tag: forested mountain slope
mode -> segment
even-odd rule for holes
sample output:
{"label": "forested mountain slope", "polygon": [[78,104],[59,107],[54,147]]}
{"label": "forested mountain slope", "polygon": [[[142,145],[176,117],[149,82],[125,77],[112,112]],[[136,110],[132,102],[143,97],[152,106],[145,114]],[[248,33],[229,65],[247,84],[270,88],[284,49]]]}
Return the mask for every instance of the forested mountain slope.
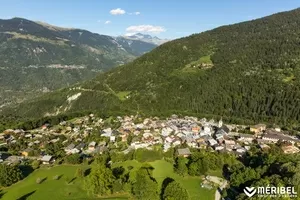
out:
{"label": "forested mountain slope", "polygon": [[14,113],[21,116],[30,117],[37,117],[81,110],[116,111],[124,110],[145,112],[154,114],[168,112],[213,114],[233,118],[238,118],[289,123],[298,122],[300,117],[300,8],[255,20],[227,26],[220,27],[216,29],[176,40],[162,45],[132,62],[103,74],[92,80],[78,86],[61,90],[22,104],[4,113]]}
{"label": "forested mountain slope", "polygon": [[137,40],[123,39],[120,41],[116,38],[110,36],[102,35],[79,29],[62,28],[39,22],[35,22],[20,18],[15,18],[7,20],[0,20],[0,107],[13,101],[17,101],[29,96],[35,96],[39,93],[64,87],[71,85],[79,81],[86,80],[94,77],[97,73],[105,71],[111,68],[128,62],[156,47],[156,45]]}

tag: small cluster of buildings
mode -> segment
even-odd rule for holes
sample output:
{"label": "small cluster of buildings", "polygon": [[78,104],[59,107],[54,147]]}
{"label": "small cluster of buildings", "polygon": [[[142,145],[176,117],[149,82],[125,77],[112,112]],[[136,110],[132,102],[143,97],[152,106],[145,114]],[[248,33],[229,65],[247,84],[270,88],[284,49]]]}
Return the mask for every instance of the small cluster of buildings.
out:
{"label": "small cluster of buildings", "polygon": [[[228,152],[241,156],[251,149],[251,145],[256,145],[264,150],[269,149],[271,143],[279,144],[284,153],[299,153],[300,140],[297,138],[284,133],[279,128],[269,129],[263,124],[258,124],[253,126],[233,125],[225,125],[222,120],[215,122],[214,120],[200,119],[193,117],[180,117],[173,115],[169,118],[163,120],[156,117],[143,119],[137,116],[128,116],[111,118],[104,120],[92,114],[91,115],[74,119],[69,121],[64,121],[57,125],[53,126],[46,124],[37,129],[27,131],[21,130],[7,130],[0,134],[0,147],[3,146],[10,148],[21,143],[22,148],[16,156],[25,157],[34,157],[41,160],[44,163],[51,163],[54,159],[54,155],[45,155],[43,149],[50,143],[60,145],[66,155],[81,153],[90,155],[99,154],[110,150],[110,146],[118,147],[118,143],[124,143],[126,147],[122,152],[127,153],[132,150],[143,148],[151,149],[156,146],[161,147],[165,153],[172,147],[180,147],[184,145],[188,148],[179,148],[178,155],[187,157],[191,154],[189,148],[207,149],[213,151]],[[39,155],[32,155],[35,150],[39,150]]]}

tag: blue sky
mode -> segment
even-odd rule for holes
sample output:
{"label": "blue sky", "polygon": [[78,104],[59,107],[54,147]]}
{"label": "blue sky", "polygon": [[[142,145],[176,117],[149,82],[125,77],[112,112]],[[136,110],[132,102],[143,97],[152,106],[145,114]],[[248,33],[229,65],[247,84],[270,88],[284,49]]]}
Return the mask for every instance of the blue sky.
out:
{"label": "blue sky", "polygon": [[161,38],[169,38],[171,39],[189,35],[193,33],[197,33],[223,25],[230,24],[262,17],[268,15],[278,12],[290,10],[300,7],[300,0],[211,0],[131,0],[8,0],[0,0],[1,9],[0,16],[1,19],[16,17],[21,17],[29,19],[42,21],[59,26],[85,29],[102,34],[111,35],[115,36],[140,32],[156,35]]}

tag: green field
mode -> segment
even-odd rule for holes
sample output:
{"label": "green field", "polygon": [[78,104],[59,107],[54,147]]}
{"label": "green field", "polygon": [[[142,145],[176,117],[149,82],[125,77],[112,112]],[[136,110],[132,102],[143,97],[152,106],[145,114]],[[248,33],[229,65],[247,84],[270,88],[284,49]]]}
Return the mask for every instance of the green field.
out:
{"label": "green field", "polygon": [[[83,180],[79,178],[74,179],[71,183],[67,183],[75,177],[76,170],[80,167],[88,168],[88,166],[76,166],[62,165],[49,168],[42,168],[35,171],[23,180],[7,188],[3,189],[0,198],[4,200],[52,200],[94,200],[99,199],[124,200],[129,198],[126,196],[116,196],[104,198],[96,198],[88,197],[86,192],[83,188]],[[198,200],[200,196],[208,200],[213,199],[214,197],[215,190],[209,190],[201,188],[201,177],[182,177],[173,172],[173,165],[163,160],[159,160],[148,163],[154,167],[153,174],[154,178],[156,179],[160,187],[165,178],[170,177],[182,184],[183,187],[187,189],[191,200]],[[135,180],[136,172],[143,164],[135,160],[130,160],[123,162],[113,164],[113,167],[122,166],[127,170],[130,170],[130,179]],[[37,178],[45,179],[42,183],[38,184],[36,182]],[[53,177],[57,175],[62,177],[58,180],[54,180]]]}
{"label": "green field", "polygon": [[[154,170],[153,171],[153,176],[157,181],[160,187],[165,178],[169,177],[172,178],[182,184],[182,185],[188,192],[191,200],[195,200],[204,199],[211,200],[209,199],[214,199],[215,189],[209,190],[200,187],[201,182],[201,178],[199,177],[192,177],[188,176],[186,177],[182,177],[178,174],[174,173],[172,164],[163,160],[158,160],[156,161],[148,163],[153,166]],[[134,167],[133,168],[130,173],[131,173],[130,176],[133,177],[135,176],[135,172],[138,168],[142,166],[142,163],[138,163],[140,162],[133,160],[131,161],[126,161],[121,163],[117,163],[113,166],[123,166],[126,170],[130,166]]]}
{"label": "green field", "polygon": [[[82,189],[83,183],[82,179],[76,179],[69,184],[67,184],[67,180],[69,181],[75,178],[76,169],[83,166],[68,166],[64,165],[50,168],[42,168],[35,171],[23,180],[2,191],[4,194],[1,199],[6,200],[15,200],[19,199],[34,200],[63,200],[67,199],[82,200],[95,200],[100,198],[94,198],[88,197],[86,191]],[[125,197],[113,197],[115,198],[109,197],[111,198],[101,198],[102,199],[119,200],[128,199]],[[38,184],[36,182],[37,178],[45,179],[42,183]],[[53,180],[53,177],[57,175],[62,177],[58,180]]]}
{"label": "green field", "polygon": [[116,94],[118,98],[122,101],[126,100],[127,98],[126,97],[132,92],[130,91],[121,91],[123,92],[119,92]]}

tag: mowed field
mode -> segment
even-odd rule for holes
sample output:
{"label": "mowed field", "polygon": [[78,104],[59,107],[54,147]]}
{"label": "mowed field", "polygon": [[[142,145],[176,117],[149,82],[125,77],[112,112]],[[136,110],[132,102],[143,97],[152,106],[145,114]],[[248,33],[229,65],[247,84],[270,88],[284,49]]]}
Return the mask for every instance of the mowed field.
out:
{"label": "mowed field", "polygon": [[[164,180],[169,177],[182,184],[183,187],[188,191],[190,199],[193,200],[197,200],[202,199],[209,200],[214,199],[215,189],[209,190],[201,187],[201,178],[199,177],[193,177],[189,176],[183,177],[175,173],[174,173],[172,164],[166,161],[162,160],[158,160],[156,161],[147,163],[149,164],[154,168],[153,172],[153,176],[157,181],[159,185],[160,189]],[[131,171],[130,177],[133,178],[135,175],[135,170],[136,170],[144,164],[134,160],[129,160],[131,161],[126,161],[121,163],[117,163],[113,166],[122,166],[126,169],[130,166],[134,168]]]}
{"label": "mowed field", "polygon": [[[63,165],[50,168],[42,168],[35,171],[23,180],[3,190],[1,194],[2,196],[0,199],[7,200],[97,200],[101,199],[120,200],[124,200],[129,198],[124,197],[96,198],[88,197],[86,192],[83,188],[83,180],[79,178],[75,179],[75,175],[76,171],[79,167],[83,168],[87,168],[89,167],[77,166],[72,166]],[[38,178],[43,179],[42,183],[38,184],[36,182]],[[59,180],[54,180],[53,177],[56,176],[60,176]]]}
{"label": "mowed field", "polygon": [[[2,190],[1,193],[0,199],[7,200],[81,200],[97,200],[101,199],[118,200],[134,199],[129,195],[123,195],[97,198],[88,196],[86,191],[83,188],[83,178],[76,178],[76,170],[79,168],[89,168],[89,166],[76,166],[62,165],[49,168],[44,167],[35,171],[23,180],[9,187]],[[214,198],[215,189],[210,190],[201,188],[201,178],[188,176],[182,177],[173,172],[173,168],[172,164],[162,160],[147,163],[153,166],[153,177],[157,180],[160,189],[165,178],[171,178],[182,184],[182,185],[188,192],[191,200],[195,200],[204,199],[209,200]],[[123,166],[128,171],[130,167],[130,179],[135,180],[136,172],[144,163],[133,160],[122,162],[113,164],[113,167]],[[42,183],[38,184],[35,182],[38,178],[43,179]],[[53,179],[56,176],[61,176],[58,180]]]}

